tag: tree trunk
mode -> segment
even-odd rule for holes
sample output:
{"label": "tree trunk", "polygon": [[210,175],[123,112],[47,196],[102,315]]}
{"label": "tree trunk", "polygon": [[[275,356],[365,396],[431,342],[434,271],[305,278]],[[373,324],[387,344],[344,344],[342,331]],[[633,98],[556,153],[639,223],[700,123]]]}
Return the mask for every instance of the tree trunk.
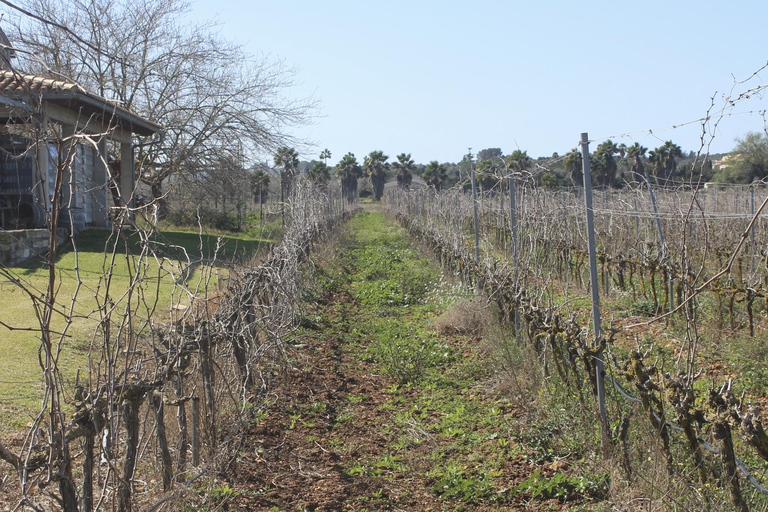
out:
{"label": "tree trunk", "polygon": [[[202,344],[200,353],[201,357],[201,369],[206,402],[206,420],[209,436],[209,443],[212,459],[216,449],[217,433],[216,420],[214,412],[214,382],[213,365],[211,359],[211,341],[209,337]],[[233,337],[233,346],[237,345],[237,337]]]}
{"label": "tree trunk", "polygon": [[723,420],[719,420],[714,423],[714,432],[715,438],[721,442],[721,458],[725,480],[724,482],[730,493],[734,509],[740,512],[748,512],[748,506],[742,497],[733,448],[731,430],[728,424]]}
{"label": "tree trunk", "polygon": [[150,404],[155,417],[156,433],[161,454],[163,491],[171,490],[173,473],[171,456],[168,444],[164,420],[164,405],[160,391],[155,391],[150,398]]}
{"label": "tree trunk", "polygon": [[371,178],[371,182],[373,187],[376,200],[380,200],[383,195],[384,187],[384,175],[372,175]]}
{"label": "tree trunk", "polygon": [[67,443],[65,440],[62,440],[62,444],[59,463],[60,464],[59,484],[59,493],[60,491],[64,512],[78,512],[78,505],[77,492],[72,475],[71,466],[71,460]]}
{"label": "tree trunk", "polygon": [[179,446],[178,469],[178,474],[182,475],[186,472],[187,453],[189,446],[186,407],[186,403],[183,397],[183,377],[181,373],[178,376],[176,396],[179,401],[177,412],[177,420],[179,431]]}
{"label": "tree trunk", "polygon": [[83,512],[92,512],[93,508],[93,468],[95,437],[95,433],[88,432],[84,441],[83,468],[83,485],[82,506]]}
{"label": "tree trunk", "polygon": [[137,458],[139,438],[139,414],[140,398],[135,397],[125,398],[122,406],[126,432],[126,449],[123,475],[118,486],[118,512],[131,512],[132,508],[132,482]]}

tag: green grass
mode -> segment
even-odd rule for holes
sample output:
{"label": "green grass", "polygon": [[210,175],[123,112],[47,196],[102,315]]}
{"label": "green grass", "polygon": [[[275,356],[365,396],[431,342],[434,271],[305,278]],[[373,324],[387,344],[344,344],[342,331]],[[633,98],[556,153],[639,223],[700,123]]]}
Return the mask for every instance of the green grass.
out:
{"label": "green grass", "polygon": [[[168,321],[170,304],[190,305],[189,296],[182,289],[181,284],[200,293],[217,285],[219,271],[208,264],[216,252],[218,237],[214,235],[182,232],[165,232],[148,242],[150,250],[147,258],[138,258],[143,243],[137,233],[125,233],[120,237],[108,231],[88,230],[76,239],[76,251],[69,247],[62,249],[57,257],[56,280],[56,302],[63,313],[72,310],[74,319],[61,342],[62,351],[59,364],[67,381],[73,381],[79,369],[83,375],[87,372],[88,355],[90,348],[98,356],[101,337],[96,334],[99,321],[98,309],[103,305],[109,289],[109,300],[120,312],[129,305],[125,293],[137,274],[144,276],[132,299],[132,305],[136,318],[134,327],[140,335],[147,330],[147,319],[151,314],[154,322]],[[0,430],[22,428],[39,409],[42,388],[38,354],[40,342],[39,328],[33,299],[23,290],[22,286],[38,299],[44,296],[49,276],[48,268],[39,260],[32,260],[6,270],[19,284],[14,283],[7,275],[0,277],[0,319],[14,329],[0,328]],[[269,246],[270,240],[223,238],[224,245],[218,250],[217,261],[238,260],[244,262],[258,250]],[[52,330],[61,331],[66,323],[62,315],[55,315]],[[185,251],[194,264],[189,271],[184,272]]]}
{"label": "green grass", "polygon": [[[158,254],[174,259],[180,259],[185,257],[185,253],[193,260],[202,258],[208,260],[215,258],[225,261],[246,261],[254,252],[268,247],[276,240],[272,238],[278,234],[271,230],[267,233],[270,237],[260,237],[256,227],[254,230],[241,233],[200,233],[193,229],[176,229],[172,231],[161,231],[149,246]],[[109,232],[96,230],[88,230],[78,236],[76,243],[79,251],[84,252],[104,252],[105,246],[112,250],[115,240],[111,237]],[[137,232],[130,232],[118,238],[117,245],[117,253],[125,253],[126,244],[131,253],[136,254],[141,250],[141,239]],[[217,253],[217,244],[219,248]]]}

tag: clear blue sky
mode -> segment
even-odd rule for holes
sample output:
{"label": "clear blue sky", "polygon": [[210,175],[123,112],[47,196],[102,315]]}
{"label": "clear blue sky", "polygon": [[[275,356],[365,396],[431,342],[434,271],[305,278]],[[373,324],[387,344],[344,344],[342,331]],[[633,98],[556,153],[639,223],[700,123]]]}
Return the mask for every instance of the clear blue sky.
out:
{"label": "clear blue sky", "polygon": [[[636,141],[651,149],[670,138],[686,151],[699,150],[701,123],[667,131],[663,129],[705,117],[712,96],[720,109],[736,80],[744,80],[768,61],[768,0],[738,1],[529,1],[438,1],[196,0],[192,5],[191,20],[219,19],[224,36],[244,44],[250,53],[271,55],[298,69],[298,85],[290,93],[298,97],[312,95],[321,101],[321,110],[313,125],[296,129],[294,134],[317,145],[301,155],[303,159],[315,159],[323,148],[330,148],[334,163],[350,150],[361,160],[369,151],[381,149],[393,159],[399,152],[411,153],[417,163],[459,161],[468,148],[500,147],[506,155],[519,147],[533,157],[562,154],[576,146],[581,132],[588,132],[591,139],[608,138],[630,145]],[[731,151],[735,138],[764,127],[761,115],[739,114],[722,119],[711,148],[712,153]],[[768,100],[763,95],[737,104],[730,114],[768,109]],[[737,90],[768,82],[768,69]]]}

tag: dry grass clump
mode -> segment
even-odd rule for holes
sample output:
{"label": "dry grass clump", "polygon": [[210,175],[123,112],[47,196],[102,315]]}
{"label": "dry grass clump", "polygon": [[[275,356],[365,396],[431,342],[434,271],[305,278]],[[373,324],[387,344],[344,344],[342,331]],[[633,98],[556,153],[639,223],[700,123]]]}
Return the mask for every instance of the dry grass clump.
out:
{"label": "dry grass clump", "polygon": [[493,320],[487,301],[479,297],[468,299],[462,299],[455,303],[446,311],[433,321],[433,326],[440,334],[445,336],[458,335],[480,338],[486,333]]}

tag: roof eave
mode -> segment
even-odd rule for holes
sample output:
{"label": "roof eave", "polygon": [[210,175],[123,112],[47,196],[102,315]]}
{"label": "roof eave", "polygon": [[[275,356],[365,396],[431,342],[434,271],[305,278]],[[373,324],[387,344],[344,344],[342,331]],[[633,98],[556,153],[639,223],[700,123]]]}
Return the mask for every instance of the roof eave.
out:
{"label": "roof eave", "polygon": [[98,111],[111,114],[117,118],[121,127],[141,136],[149,136],[162,131],[162,127],[122,107],[101,98],[96,98],[90,95],[76,92],[66,92],[62,93],[43,93],[41,99],[53,102],[64,100],[77,101],[88,105]]}

